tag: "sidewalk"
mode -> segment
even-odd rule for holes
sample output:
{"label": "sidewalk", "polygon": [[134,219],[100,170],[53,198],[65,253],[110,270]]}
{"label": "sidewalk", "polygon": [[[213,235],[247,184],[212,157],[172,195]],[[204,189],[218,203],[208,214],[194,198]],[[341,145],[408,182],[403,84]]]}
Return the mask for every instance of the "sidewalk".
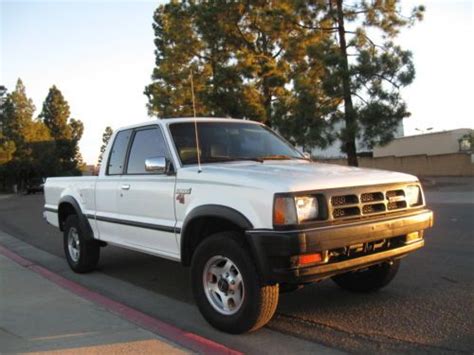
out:
{"label": "sidewalk", "polygon": [[127,321],[103,308],[64,289],[38,274],[0,254],[0,353],[41,352],[66,354],[133,353],[147,354],[152,353],[181,354],[189,353],[189,351]]}

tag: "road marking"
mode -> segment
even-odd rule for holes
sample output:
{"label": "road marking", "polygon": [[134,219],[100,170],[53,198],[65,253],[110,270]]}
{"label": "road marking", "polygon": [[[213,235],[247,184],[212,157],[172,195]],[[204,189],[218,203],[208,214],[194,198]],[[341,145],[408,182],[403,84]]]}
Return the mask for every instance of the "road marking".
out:
{"label": "road marking", "polygon": [[111,312],[139,326],[186,348],[201,353],[224,354],[239,355],[243,353],[193,333],[188,332],[165,322],[152,317],[135,309],[97,293],[73,281],[67,279],[25,258],[5,247],[0,244],[0,253],[20,265],[38,274],[59,286],[91,302],[99,305]]}

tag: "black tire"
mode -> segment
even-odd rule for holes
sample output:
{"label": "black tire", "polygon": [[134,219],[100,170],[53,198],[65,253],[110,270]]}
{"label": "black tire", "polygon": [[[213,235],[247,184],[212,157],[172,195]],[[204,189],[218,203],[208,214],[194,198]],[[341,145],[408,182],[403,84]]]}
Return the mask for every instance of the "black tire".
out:
{"label": "black tire", "polygon": [[393,280],[397,273],[400,265],[400,260],[395,260],[391,262],[386,262],[372,266],[363,270],[350,272],[334,276],[332,279],[337,285],[344,289],[352,292],[365,293],[376,291],[388,285]]}
{"label": "black tire", "polygon": [[[81,228],[78,217],[77,215],[69,215],[66,220],[63,237],[65,255],[68,263],[72,270],[78,273],[85,273],[93,271],[96,267],[98,263],[100,255],[100,246],[98,241],[87,239],[85,233]],[[79,251],[77,256],[72,255],[69,248],[69,239],[70,233],[74,233],[76,231],[79,242],[79,247],[73,248]]]}
{"label": "black tire", "polygon": [[[242,240],[244,237],[235,232],[222,232],[206,238],[198,247],[193,256],[191,273],[193,294],[198,307],[204,317],[213,327],[229,333],[238,334],[255,330],[264,326],[272,317],[278,305],[279,291],[278,285],[261,286],[259,280],[257,271],[249,252]],[[227,258],[235,265],[234,272],[240,275],[243,281],[242,286],[242,301],[234,314],[223,314],[214,308],[204,289],[204,271],[208,263],[216,257],[222,257]]]}

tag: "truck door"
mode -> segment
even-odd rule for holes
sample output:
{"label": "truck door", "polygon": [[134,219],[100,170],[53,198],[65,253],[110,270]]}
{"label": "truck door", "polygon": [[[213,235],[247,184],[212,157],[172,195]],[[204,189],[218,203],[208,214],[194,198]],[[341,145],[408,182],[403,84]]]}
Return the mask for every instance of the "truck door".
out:
{"label": "truck door", "polygon": [[96,225],[99,232],[99,238],[106,241],[115,242],[119,241],[115,220],[117,219],[117,201],[120,178],[123,172],[127,150],[132,133],[132,130],[124,130],[117,133],[115,138],[107,160],[107,165],[104,174],[97,179],[95,190],[95,203],[96,207],[95,220]]}
{"label": "truck door", "polygon": [[160,126],[153,125],[136,129],[131,137],[132,141],[129,151],[128,162],[125,167],[125,171],[120,180],[118,200],[118,217],[121,222],[117,226],[121,240],[130,247],[139,249],[173,259],[179,259],[179,251],[175,235],[175,227],[176,221],[174,209],[174,193],[176,176],[146,171],[145,166],[145,160],[150,158],[163,157],[171,159],[168,147]]}

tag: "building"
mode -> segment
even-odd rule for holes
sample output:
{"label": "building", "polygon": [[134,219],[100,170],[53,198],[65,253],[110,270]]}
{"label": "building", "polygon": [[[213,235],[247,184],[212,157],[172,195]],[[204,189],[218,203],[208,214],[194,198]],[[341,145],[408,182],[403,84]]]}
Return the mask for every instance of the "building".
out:
{"label": "building", "polygon": [[[331,159],[344,158],[347,156],[341,152],[341,140],[336,139],[332,144],[323,149],[321,148],[316,148],[312,149],[311,154],[314,157],[321,159]],[[372,150],[367,148],[362,139],[358,139],[356,141],[357,153],[365,155],[371,155]],[[394,134],[396,138],[404,136],[404,130],[403,123],[401,120]],[[345,125],[345,124],[342,120],[334,125],[333,130],[336,132],[341,131]]]}
{"label": "building", "polygon": [[384,147],[378,146],[373,148],[373,157],[375,158],[392,156],[397,157],[402,157],[420,155],[425,155],[432,156],[437,155],[452,154],[462,152],[470,152],[472,149],[470,141],[467,137],[474,134],[474,130],[466,128],[452,130],[402,137],[395,139]]}
{"label": "building", "polygon": [[[420,176],[474,176],[474,153],[472,145],[474,134],[474,129],[457,129],[454,130],[402,137],[397,138],[387,145],[382,147],[375,147],[373,151],[373,157],[359,157],[359,165],[363,167],[380,169],[403,172]],[[348,164],[346,158],[338,158],[336,159],[326,159],[325,162],[344,165]]]}

